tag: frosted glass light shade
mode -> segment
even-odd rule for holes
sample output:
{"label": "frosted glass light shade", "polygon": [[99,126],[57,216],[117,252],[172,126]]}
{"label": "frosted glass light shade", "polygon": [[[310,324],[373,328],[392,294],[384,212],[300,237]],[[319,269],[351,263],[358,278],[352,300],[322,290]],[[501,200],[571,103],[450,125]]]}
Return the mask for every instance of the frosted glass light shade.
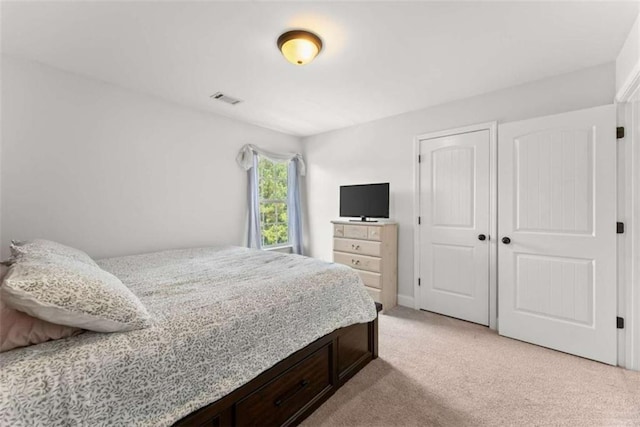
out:
{"label": "frosted glass light shade", "polygon": [[312,33],[301,30],[296,30],[283,33],[278,39],[278,47],[286,59],[293,64],[298,65],[305,65],[312,61],[322,49],[322,43],[319,37]]}

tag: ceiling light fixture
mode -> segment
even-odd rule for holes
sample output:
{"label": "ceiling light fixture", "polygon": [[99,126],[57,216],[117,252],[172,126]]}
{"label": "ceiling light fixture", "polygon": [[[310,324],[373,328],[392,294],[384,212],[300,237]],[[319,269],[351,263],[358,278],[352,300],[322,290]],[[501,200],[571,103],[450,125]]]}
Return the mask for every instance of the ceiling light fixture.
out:
{"label": "ceiling light fixture", "polygon": [[322,41],[316,34],[303,30],[295,30],[286,32],[279,37],[277,41],[277,46],[287,60],[293,64],[298,65],[304,65],[312,61],[318,55],[322,48]]}

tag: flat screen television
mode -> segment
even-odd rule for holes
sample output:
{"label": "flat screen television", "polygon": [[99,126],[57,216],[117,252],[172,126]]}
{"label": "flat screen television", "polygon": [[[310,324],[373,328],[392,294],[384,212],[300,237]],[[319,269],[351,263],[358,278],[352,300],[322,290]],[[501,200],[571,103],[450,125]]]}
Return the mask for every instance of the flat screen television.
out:
{"label": "flat screen television", "polygon": [[370,218],[389,218],[389,183],[378,183],[374,184],[340,186],[340,217],[360,217],[360,221],[366,221]]}

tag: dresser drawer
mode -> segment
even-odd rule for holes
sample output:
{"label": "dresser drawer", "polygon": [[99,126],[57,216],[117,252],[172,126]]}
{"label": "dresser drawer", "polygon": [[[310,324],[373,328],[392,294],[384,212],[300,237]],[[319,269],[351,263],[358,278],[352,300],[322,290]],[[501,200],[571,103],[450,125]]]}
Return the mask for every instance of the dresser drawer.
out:
{"label": "dresser drawer", "polygon": [[381,274],[365,271],[358,271],[358,274],[366,286],[379,289],[381,288]]}
{"label": "dresser drawer", "polygon": [[363,225],[344,225],[344,237],[350,238],[363,239],[368,239],[368,227]]}
{"label": "dresser drawer", "polygon": [[334,258],[334,262],[350,266],[357,269],[376,272],[380,272],[380,266],[381,262],[380,258],[352,254],[334,251],[333,258]]}
{"label": "dresser drawer", "polygon": [[369,226],[368,229],[368,235],[367,237],[369,240],[380,241],[382,240],[382,227],[373,226]]}
{"label": "dresser drawer", "polygon": [[344,225],[340,224],[333,224],[333,235],[336,237],[343,237],[344,235]]}
{"label": "dresser drawer", "polygon": [[331,386],[330,346],[328,345],[320,349],[261,388],[236,404],[236,425],[243,426],[278,426],[283,424],[325,390]]}
{"label": "dresser drawer", "polygon": [[334,238],[334,250],[341,252],[357,253],[360,254],[376,256],[380,256],[381,250],[381,243],[377,242],[372,242],[361,240]]}
{"label": "dresser drawer", "polygon": [[372,298],[375,302],[381,302],[381,292],[379,289],[369,288],[371,287],[366,287],[366,289]]}

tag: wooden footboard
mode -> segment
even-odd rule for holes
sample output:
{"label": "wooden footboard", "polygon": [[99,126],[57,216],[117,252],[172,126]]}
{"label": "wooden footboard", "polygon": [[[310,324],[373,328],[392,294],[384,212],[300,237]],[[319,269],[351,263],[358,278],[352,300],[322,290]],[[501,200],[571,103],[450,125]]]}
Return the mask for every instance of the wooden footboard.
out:
{"label": "wooden footboard", "polygon": [[[377,317],[372,322],[354,325],[337,330],[323,337],[288,357],[243,386],[224,397],[178,421],[174,426],[269,426],[296,425],[308,416],[324,402],[351,377],[378,356],[378,321]],[[382,309],[382,305],[375,303],[378,313]]]}

